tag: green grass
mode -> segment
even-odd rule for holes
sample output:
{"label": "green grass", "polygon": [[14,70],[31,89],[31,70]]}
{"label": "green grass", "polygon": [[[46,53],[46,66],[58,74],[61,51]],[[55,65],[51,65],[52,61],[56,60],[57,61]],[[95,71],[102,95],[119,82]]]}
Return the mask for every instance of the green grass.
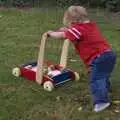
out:
{"label": "green grass", "polygon": [[[58,28],[63,25],[61,21],[62,19],[62,14],[63,14],[62,10],[50,9],[34,9],[28,10],[6,9],[1,9],[0,12],[0,73],[0,120],[120,120],[120,112],[117,113],[114,111],[117,109],[120,111],[120,105],[114,105],[109,109],[97,114],[92,111],[92,107],[90,94],[86,74],[81,76],[80,82],[76,82],[68,83],[63,86],[56,88],[52,93],[45,92],[41,86],[34,82],[28,81],[23,78],[18,78],[14,77],[11,73],[12,68],[25,62],[32,60],[36,60],[37,58],[40,42],[41,36],[45,31]],[[105,21],[104,17],[102,13],[97,17],[95,12],[93,11],[91,16],[97,21],[103,31],[104,34],[110,43],[116,51],[117,55],[118,55],[117,64],[111,78],[113,90],[111,97],[115,100],[120,100],[120,55],[120,31],[116,30],[119,26],[114,24],[116,23],[109,20],[110,21]],[[46,58],[48,58],[52,61],[58,63],[62,41],[53,40],[49,39],[47,44],[46,53]],[[71,57],[72,58],[79,60],[79,57],[72,50],[73,48],[71,47],[69,55],[69,67],[70,67],[79,72],[83,69],[83,64],[80,62],[75,62],[74,63],[70,62]],[[82,111],[78,111],[79,106],[83,108]]]}

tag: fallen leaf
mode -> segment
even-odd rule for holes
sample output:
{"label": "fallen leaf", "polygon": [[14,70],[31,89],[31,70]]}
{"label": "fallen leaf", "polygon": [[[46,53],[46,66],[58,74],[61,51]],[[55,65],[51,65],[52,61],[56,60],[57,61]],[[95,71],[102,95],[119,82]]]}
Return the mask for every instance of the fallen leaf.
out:
{"label": "fallen leaf", "polygon": [[71,59],[70,58],[70,62],[77,62],[79,60]]}
{"label": "fallen leaf", "polygon": [[115,104],[120,104],[120,100],[116,100],[111,103]]}
{"label": "fallen leaf", "polygon": [[120,111],[116,109],[117,110],[114,110],[115,113],[119,113]]}
{"label": "fallen leaf", "polygon": [[61,99],[60,95],[59,97],[58,95],[56,98],[57,101],[60,101]]}
{"label": "fallen leaf", "polygon": [[82,111],[83,108],[80,106],[78,109],[79,112]]}

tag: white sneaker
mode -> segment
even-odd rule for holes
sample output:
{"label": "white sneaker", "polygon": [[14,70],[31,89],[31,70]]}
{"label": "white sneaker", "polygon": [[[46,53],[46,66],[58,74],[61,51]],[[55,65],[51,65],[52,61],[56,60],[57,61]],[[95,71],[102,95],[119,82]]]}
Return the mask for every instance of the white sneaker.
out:
{"label": "white sneaker", "polygon": [[94,107],[94,111],[97,112],[99,112],[105,109],[110,106],[110,103],[99,103],[101,104],[96,104]]}

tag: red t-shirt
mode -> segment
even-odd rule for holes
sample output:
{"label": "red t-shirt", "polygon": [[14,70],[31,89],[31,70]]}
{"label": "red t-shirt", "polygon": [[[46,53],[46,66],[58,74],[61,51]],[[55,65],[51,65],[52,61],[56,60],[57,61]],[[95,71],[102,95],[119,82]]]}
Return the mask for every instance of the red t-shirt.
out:
{"label": "red t-shirt", "polygon": [[65,37],[70,40],[71,40],[74,45],[76,49],[76,50],[80,56],[84,63],[86,63],[88,66],[96,56],[102,53],[106,50],[111,49],[111,47],[107,42],[101,33],[96,24],[97,23],[91,22],[87,22],[85,23],[73,23],[68,29],[64,31],[65,33]]}

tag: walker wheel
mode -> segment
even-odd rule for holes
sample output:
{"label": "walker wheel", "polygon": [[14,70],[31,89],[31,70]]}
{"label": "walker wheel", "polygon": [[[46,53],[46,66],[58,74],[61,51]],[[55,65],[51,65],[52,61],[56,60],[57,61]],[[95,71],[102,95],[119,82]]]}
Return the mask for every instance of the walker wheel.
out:
{"label": "walker wheel", "polygon": [[16,67],[17,68],[13,68],[12,73],[14,76],[19,77],[21,74],[20,68]]}
{"label": "walker wheel", "polygon": [[49,92],[51,92],[54,88],[54,86],[52,82],[50,81],[46,81],[46,83],[45,81],[43,85],[44,89],[45,90]]}

